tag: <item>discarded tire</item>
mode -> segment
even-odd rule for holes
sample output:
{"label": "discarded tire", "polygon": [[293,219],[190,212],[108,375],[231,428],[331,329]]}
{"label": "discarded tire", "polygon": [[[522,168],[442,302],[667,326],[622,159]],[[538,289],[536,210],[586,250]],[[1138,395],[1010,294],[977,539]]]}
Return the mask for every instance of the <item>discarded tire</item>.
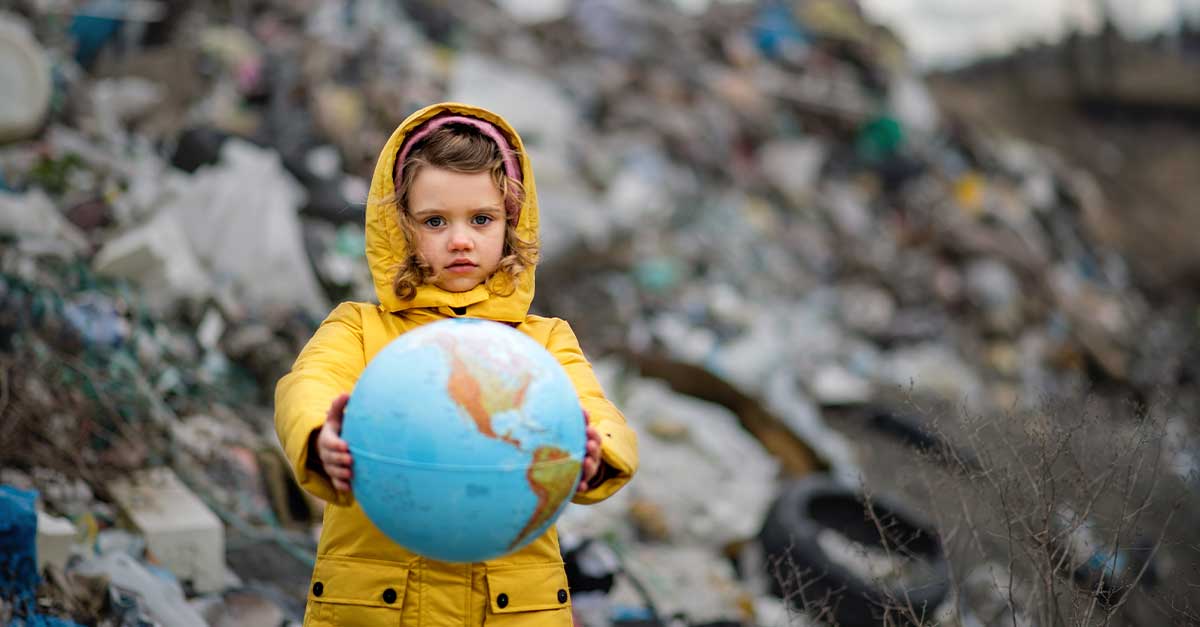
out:
{"label": "discarded tire", "polygon": [[815,475],[786,484],[768,512],[759,539],[763,548],[774,594],[789,600],[816,618],[848,627],[884,625],[885,614],[889,625],[927,622],[949,591],[948,568],[940,542],[932,526],[908,509],[891,500],[872,497],[870,517],[864,497],[824,476]]}

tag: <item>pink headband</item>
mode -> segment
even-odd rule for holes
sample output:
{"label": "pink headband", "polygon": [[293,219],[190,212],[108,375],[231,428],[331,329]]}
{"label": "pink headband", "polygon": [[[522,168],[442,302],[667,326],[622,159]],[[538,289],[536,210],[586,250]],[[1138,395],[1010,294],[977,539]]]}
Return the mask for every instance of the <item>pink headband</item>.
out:
{"label": "pink headband", "polygon": [[[520,167],[514,153],[505,137],[495,125],[477,118],[460,115],[449,114],[433,118],[422,125],[405,140],[397,159],[397,169],[402,168],[405,160],[413,147],[436,130],[450,124],[463,124],[473,127],[495,142],[501,152],[506,175],[519,182],[523,180]],[[511,222],[515,224],[519,218],[519,204],[510,201],[510,206],[506,208]]]}

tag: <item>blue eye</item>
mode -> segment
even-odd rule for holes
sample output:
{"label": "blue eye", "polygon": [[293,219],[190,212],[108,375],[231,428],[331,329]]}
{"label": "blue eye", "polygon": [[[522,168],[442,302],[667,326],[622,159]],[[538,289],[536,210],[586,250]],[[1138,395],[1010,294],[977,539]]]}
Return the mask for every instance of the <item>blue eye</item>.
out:
{"label": "blue eye", "polygon": [[445,221],[442,217],[438,216],[434,216],[425,220],[424,224],[430,227],[436,228],[444,225]]}
{"label": "blue eye", "polygon": [[493,221],[492,217],[485,215],[482,214],[474,216],[472,220],[473,224],[481,226],[486,225]]}

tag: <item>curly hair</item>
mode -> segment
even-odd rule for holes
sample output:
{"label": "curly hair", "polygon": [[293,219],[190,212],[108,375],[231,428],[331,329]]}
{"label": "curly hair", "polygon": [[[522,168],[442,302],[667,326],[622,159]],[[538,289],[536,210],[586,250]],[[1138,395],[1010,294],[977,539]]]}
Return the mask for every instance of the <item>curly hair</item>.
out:
{"label": "curly hair", "polygon": [[[402,300],[411,300],[415,295],[418,287],[432,280],[432,268],[419,254],[416,224],[408,210],[409,190],[422,167],[431,166],[468,174],[489,172],[504,200],[505,207],[520,207],[524,197],[523,184],[506,175],[502,150],[494,141],[468,125],[452,123],[435,130],[416,144],[402,163],[397,162],[394,172],[395,195],[383,202],[394,205],[409,255],[400,263],[393,280],[393,291]],[[516,225],[512,220],[506,220],[504,251],[498,268],[485,284],[491,293],[499,295],[509,295],[515,291],[520,274],[535,265],[538,253],[537,241],[525,241],[517,234]]]}

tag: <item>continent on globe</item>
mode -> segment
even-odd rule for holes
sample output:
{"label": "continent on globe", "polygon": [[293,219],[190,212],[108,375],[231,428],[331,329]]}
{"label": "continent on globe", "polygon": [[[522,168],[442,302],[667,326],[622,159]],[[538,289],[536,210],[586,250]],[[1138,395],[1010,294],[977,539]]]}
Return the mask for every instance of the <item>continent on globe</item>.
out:
{"label": "continent on globe", "polygon": [[492,424],[492,416],[496,413],[519,410],[524,403],[526,392],[531,381],[531,374],[527,368],[516,369],[519,374],[515,381],[510,382],[498,373],[491,372],[477,360],[464,359],[458,341],[451,337],[443,336],[437,339],[451,357],[450,374],[447,384],[448,393],[471,417],[480,433],[487,437],[507,442],[520,449],[522,444],[509,433],[501,435],[495,433]]}
{"label": "continent on globe", "polygon": [[[473,420],[480,433],[487,437],[501,440],[521,449],[521,442],[509,433],[496,434],[492,425],[492,416],[499,412],[521,410],[531,379],[529,368],[519,368],[520,376],[512,382],[483,365],[484,360],[463,359],[461,342],[452,337],[440,337],[438,342],[451,358],[450,373],[447,383],[447,392]],[[520,545],[528,535],[552,518],[558,505],[569,496],[578,478],[581,465],[569,452],[553,446],[540,446],[534,452],[526,475],[531,491],[537,496],[537,504],[529,520],[510,545],[510,548]],[[470,351],[479,356],[483,347],[472,347],[480,350]]]}
{"label": "continent on globe", "polygon": [[530,533],[538,529],[555,514],[557,506],[569,497],[579,477],[581,463],[568,452],[554,446],[542,446],[534,451],[531,465],[525,474],[531,489],[537,497],[537,505],[529,521],[513,541],[510,548],[520,545]]}

